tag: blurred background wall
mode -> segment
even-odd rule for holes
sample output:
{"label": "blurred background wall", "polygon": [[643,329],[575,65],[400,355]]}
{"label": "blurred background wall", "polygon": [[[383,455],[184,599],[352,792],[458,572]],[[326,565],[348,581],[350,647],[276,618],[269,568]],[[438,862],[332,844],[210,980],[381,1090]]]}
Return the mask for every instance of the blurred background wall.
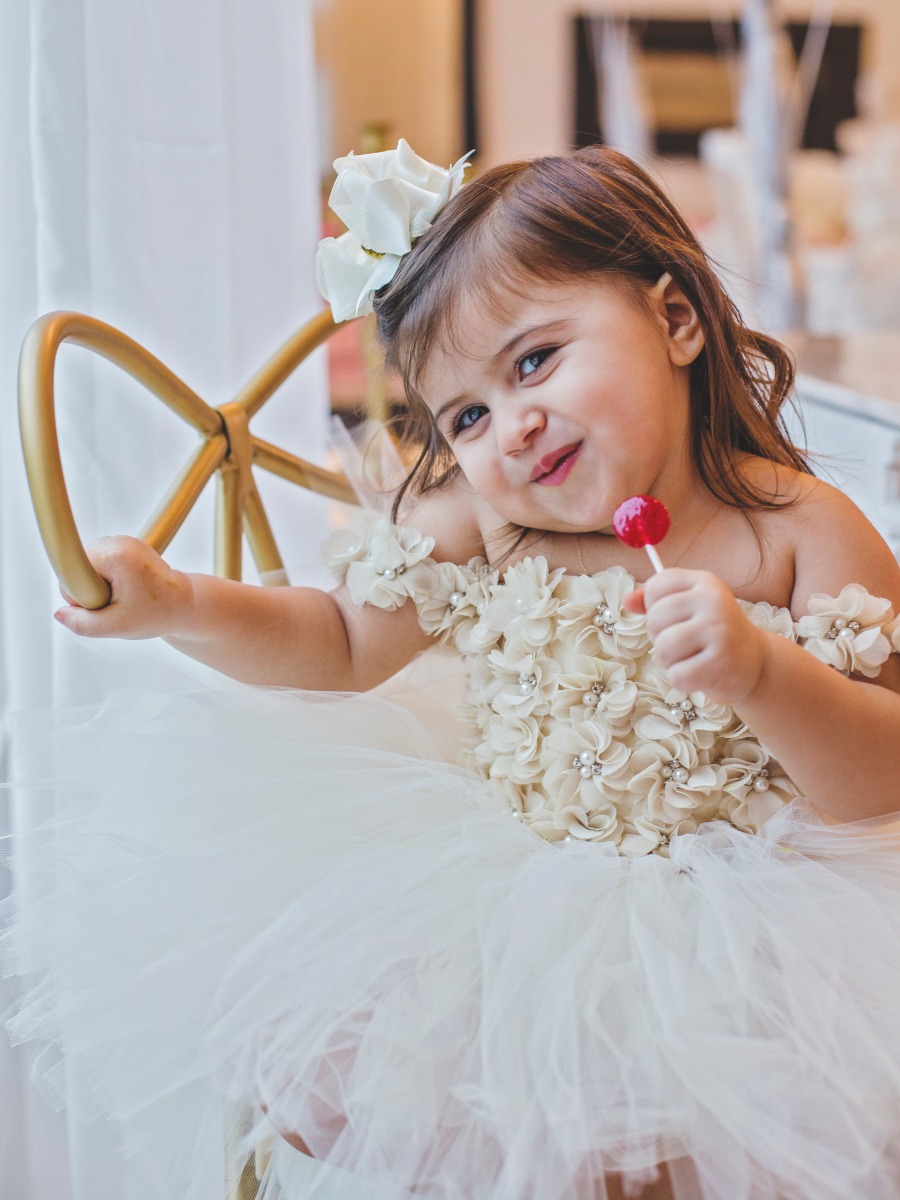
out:
{"label": "blurred background wall", "polygon": [[[332,158],[359,144],[363,128],[373,122],[385,123],[429,157],[450,162],[465,148],[462,141],[462,44],[465,19],[473,20],[476,50],[479,159],[486,165],[520,156],[564,151],[572,135],[573,20],[578,14],[615,15],[633,18],[700,20],[740,16],[742,3],[712,0],[611,0],[590,4],[561,0],[394,0],[323,0],[319,7],[318,40],[320,63],[326,81],[323,142]],[[900,120],[900,2],[896,0],[835,0],[833,6],[812,0],[782,0],[777,9],[785,20],[806,21],[816,13],[832,12],[834,23],[859,23],[862,27],[861,80],[870,116]]]}
{"label": "blurred background wall", "polygon": [[352,149],[364,148],[366,126],[381,125],[406,138],[420,154],[438,163],[459,158],[462,135],[464,3],[457,0],[326,0],[318,9],[317,42],[321,73],[320,95],[327,161]]}
{"label": "blurred background wall", "polygon": [[[722,270],[722,277],[749,323],[775,330],[804,330],[827,336],[900,325],[900,0],[377,0],[319,0],[317,32],[323,185],[331,184],[330,160],[343,153],[390,146],[402,135],[421,153],[445,165],[474,147],[476,171],[509,159],[561,152],[599,139],[637,156],[666,187]],[[756,77],[752,79],[749,29],[755,12],[771,24],[772,46],[755,46]],[[353,393],[351,353],[338,388]]]}

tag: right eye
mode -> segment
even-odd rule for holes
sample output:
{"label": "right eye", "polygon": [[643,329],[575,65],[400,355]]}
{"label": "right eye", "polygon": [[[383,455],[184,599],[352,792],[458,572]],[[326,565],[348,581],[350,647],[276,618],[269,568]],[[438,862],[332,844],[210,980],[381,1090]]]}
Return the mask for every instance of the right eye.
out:
{"label": "right eye", "polygon": [[555,347],[545,347],[533,351],[522,357],[516,364],[516,371],[519,378],[523,380],[535,374],[553,354]]}
{"label": "right eye", "polygon": [[482,405],[470,405],[458,413],[453,422],[452,430],[454,438],[474,427],[481,418],[487,411],[486,407]]}

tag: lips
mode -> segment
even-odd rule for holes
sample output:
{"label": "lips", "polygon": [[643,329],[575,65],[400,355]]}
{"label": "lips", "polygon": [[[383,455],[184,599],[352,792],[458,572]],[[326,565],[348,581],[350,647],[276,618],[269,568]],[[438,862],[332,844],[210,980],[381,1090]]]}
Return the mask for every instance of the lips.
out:
{"label": "lips", "polygon": [[530,477],[530,482],[535,482],[554,485],[562,482],[575,462],[583,442],[575,442],[559,448],[542,458],[535,466]]}

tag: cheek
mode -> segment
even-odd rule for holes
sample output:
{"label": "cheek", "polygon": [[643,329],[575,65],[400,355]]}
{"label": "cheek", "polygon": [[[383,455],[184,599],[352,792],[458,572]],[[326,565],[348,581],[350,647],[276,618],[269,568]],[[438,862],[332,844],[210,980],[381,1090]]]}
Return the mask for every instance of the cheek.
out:
{"label": "cheek", "polygon": [[480,441],[466,446],[458,446],[455,451],[456,460],[462,473],[474,490],[480,494],[487,494],[497,489],[502,484],[502,477],[493,458],[484,444]]}

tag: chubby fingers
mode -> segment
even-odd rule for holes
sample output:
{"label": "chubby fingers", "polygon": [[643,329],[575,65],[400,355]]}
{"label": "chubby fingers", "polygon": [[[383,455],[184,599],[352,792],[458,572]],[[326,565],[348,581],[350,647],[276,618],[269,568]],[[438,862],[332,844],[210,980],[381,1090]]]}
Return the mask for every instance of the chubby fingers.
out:
{"label": "chubby fingers", "polygon": [[83,637],[91,637],[96,638],[121,636],[116,616],[110,612],[111,605],[99,610],[88,610],[76,605],[65,605],[53,613],[54,619],[65,628]]}
{"label": "chubby fingers", "polygon": [[625,605],[630,611],[646,613],[648,633],[653,641],[657,659],[671,674],[704,653],[710,647],[710,636],[718,618],[721,599],[718,594],[724,587],[717,578],[705,572],[669,569],[650,577],[645,584],[627,597]]}
{"label": "chubby fingers", "polygon": [[[65,628],[81,636],[90,637],[115,636],[110,627],[109,611],[111,604],[99,610],[88,610],[79,605],[61,584],[58,591],[66,604],[53,613],[54,619]],[[86,549],[88,559],[99,575],[110,581],[109,559],[115,545],[116,538],[100,538]]]}
{"label": "chubby fingers", "polygon": [[168,574],[168,569],[156,553],[138,539],[122,536],[102,537],[87,547],[87,556],[95,570],[110,583],[111,600],[105,607],[93,610],[82,608],[61,588],[61,594],[67,603],[53,614],[58,623],[80,636],[91,638],[153,636],[154,630],[148,632],[158,591],[157,582],[161,571]]}
{"label": "chubby fingers", "polygon": [[64,587],[60,586],[59,591],[62,598],[66,603],[52,614],[54,619],[65,628],[84,636],[91,636],[91,631],[96,630],[96,622],[90,622],[91,612],[79,605]]}
{"label": "chubby fingers", "polygon": [[645,602],[648,609],[665,597],[673,594],[687,592],[711,581],[719,583],[718,577],[709,572],[683,568],[673,567],[651,575],[642,586],[642,590],[645,594]]}
{"label": "chubby fingers", "polygon": [[703,651],[709,644],[713,630],[733,601],[731,594],[719,578],[707,572],[671,569],[654,576],[645,583],[643,590],[648,632],[653,640],[658,657],[664,666],[669,667]]}
{"label": "chubby fingers", "polygon": [[699,691],[718,702],[736,703],[750,694],[760,678],[765,650],[764,635],[748,622],[730,590],[720,578],[710,572],[670,569],[649,579],[641,591],[647,617],[647,630],[653,642],[656,656],[673,686],[688,693]]}
{"label": "chubby fingers", "polygon": [[668,568],[651,576],[643,585],[624,597],[623,606],[629,611],[637,613],[647,613],[651,607],[666,596],[686,592],[696,585],[698,576],[705,577],[707,573],[674,568]]}

